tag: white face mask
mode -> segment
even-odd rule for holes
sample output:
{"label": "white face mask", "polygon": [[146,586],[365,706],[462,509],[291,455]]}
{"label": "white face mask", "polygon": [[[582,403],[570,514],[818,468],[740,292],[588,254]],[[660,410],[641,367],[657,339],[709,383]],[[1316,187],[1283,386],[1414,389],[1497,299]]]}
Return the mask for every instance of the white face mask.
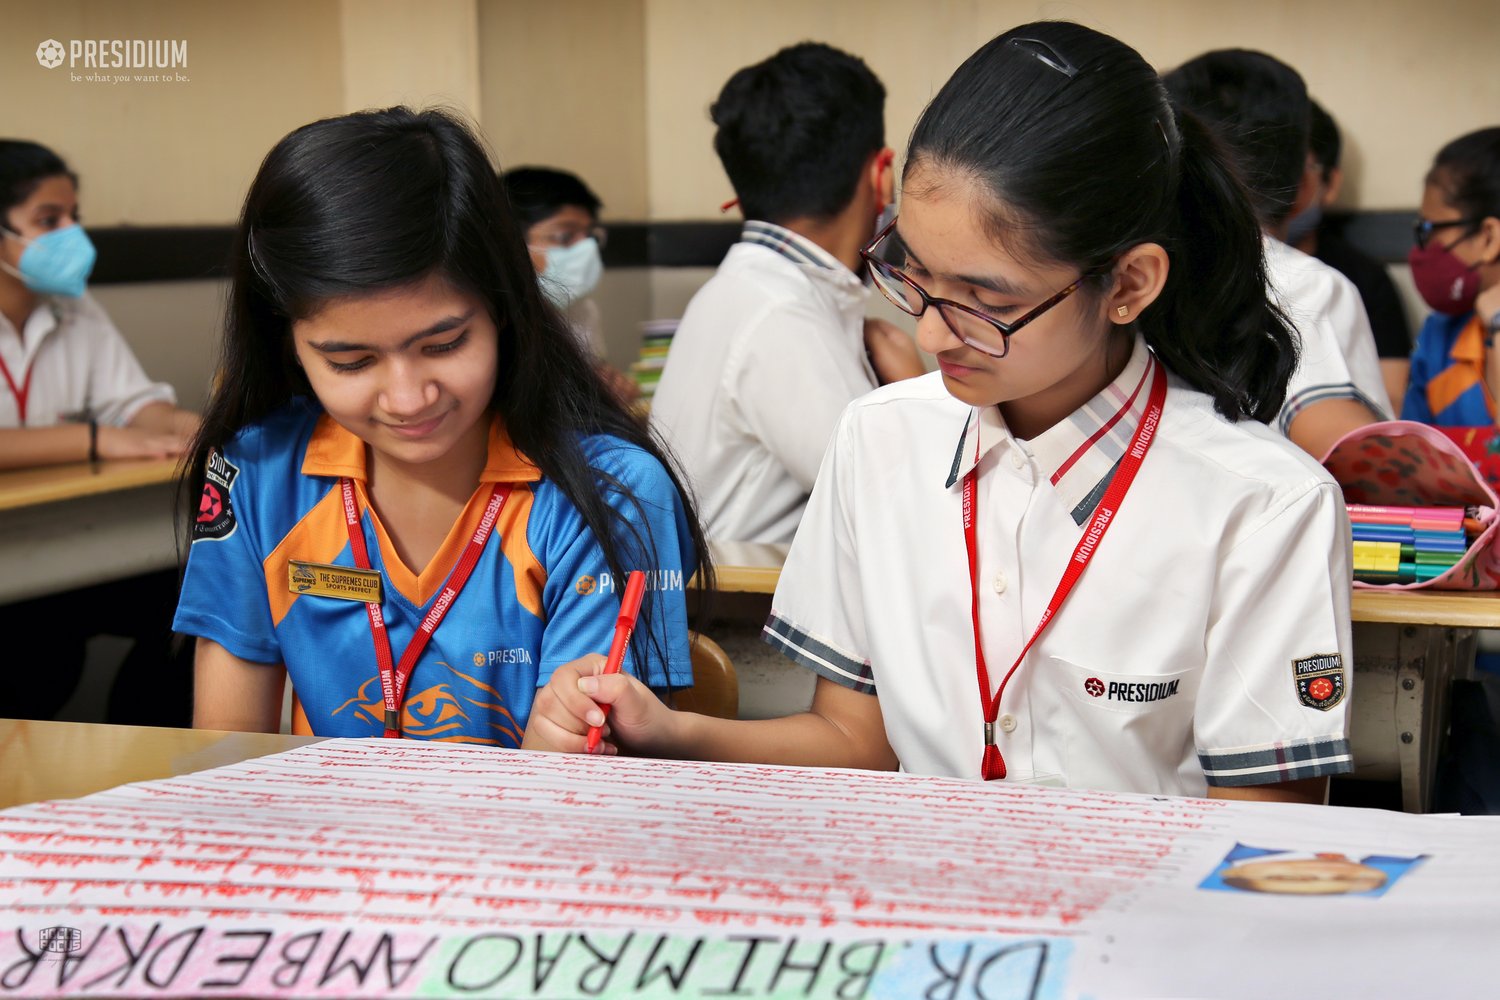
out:
{"label": "white face mask", "polygon": [[540,277],[541,288],[549,300],[559,308],[566,308],[591,293],[598,285],[603,269],[600,247],[595,238],[589,237],[566,247],[550,247],[545,250],[546,265]]}

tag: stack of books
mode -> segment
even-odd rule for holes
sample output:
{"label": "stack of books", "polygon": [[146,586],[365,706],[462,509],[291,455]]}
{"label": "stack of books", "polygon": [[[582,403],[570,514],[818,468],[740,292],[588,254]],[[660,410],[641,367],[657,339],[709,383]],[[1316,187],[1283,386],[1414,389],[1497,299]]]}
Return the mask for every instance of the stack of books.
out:
{"label": "stack of books", "polygon": [[1409,583],[1430,581],[1454,566],[1463,556],[1469,545],[1469,532],[1466,528],[1466,509],[1461,507],[1403,507],[1348,504],[1353,536],[1354,578],[1369,583]]}
{"label": "stack of books", "polygon": [[639,358],[630,365],[630,374],[641,390],[641,400],[648,403],[654,393],[664,368],[672,339],[679,323],[678,319],[660,319],[641,322],[642,342]]}

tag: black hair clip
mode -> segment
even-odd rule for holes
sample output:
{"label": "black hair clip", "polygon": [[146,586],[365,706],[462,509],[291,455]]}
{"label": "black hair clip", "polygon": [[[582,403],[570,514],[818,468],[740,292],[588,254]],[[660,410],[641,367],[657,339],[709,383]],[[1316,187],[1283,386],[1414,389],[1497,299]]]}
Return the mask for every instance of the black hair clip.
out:
{"label": "black hair clip", "polygon": [[1016,48],[1032,56],[1045,65],[1063,74],[1070,79],[1075,78],[1079,70],[1047,43],[1038,39],[1017,37],[1008,39],[1007,46]]}

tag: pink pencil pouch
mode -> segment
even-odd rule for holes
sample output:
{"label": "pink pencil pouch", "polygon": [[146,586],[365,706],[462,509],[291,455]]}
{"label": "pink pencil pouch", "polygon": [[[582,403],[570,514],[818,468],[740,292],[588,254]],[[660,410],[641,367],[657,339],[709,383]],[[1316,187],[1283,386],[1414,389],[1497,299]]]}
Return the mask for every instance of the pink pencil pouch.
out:
{"label": "pink pencil pouch", "polygon": [[1381,506],[1438,507],[1468,507],[1481,523],[1482,529],[1458,563],[1437,577],[1422,582],[1377,584],[1354,581],[1355,588],[1387,589],[1500,590],[1500,554],[1495,551],[1500,501],[1474,464],[1451,438],[1429,425],[1408,421],[1387,421],[1356,428],[1335,443],[1321,462],[1343,489],[1346,502]]}

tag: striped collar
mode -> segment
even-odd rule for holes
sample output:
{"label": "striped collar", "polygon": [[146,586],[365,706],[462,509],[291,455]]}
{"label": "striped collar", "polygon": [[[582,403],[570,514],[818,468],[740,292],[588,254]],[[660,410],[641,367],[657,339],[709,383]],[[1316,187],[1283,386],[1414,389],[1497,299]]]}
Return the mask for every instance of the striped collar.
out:
{"label": "striped collar", "polygon": [[740,238],[741,242],[755,244],[772,250],[798,265],[847,272],[847,268],[836,258],[812,241],[781,226],[761,220],[745,221]]}
{"label": "striped collar", "polygon": [[1075,523],[1082,525],[1091,515],[1103,495],[1145,412],[1150,378],[1157,361],[1143,342],[1138,336],[1130,360],[1115,380],[1066,418],[1023,445],[1012,437],[996,405],[969,411],[945,485],[952,489],[990,450],[1003,441],[1030,454],[1069,509]]}

